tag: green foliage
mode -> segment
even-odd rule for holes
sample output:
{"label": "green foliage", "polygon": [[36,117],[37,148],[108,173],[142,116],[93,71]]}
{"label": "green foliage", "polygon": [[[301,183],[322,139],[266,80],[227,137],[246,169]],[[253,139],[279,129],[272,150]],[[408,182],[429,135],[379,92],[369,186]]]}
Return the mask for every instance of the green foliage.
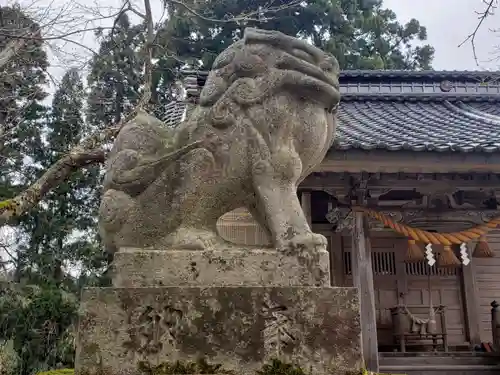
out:
{"label": "green foliage", "polygon": [[42,288],[9,283],[4,283],[0,295],[0,341],[6,341],[11,340],[13,348],[19,358],[15,374],[20,375],[28,375],[39,369],[54,368],[61,364],[65,365],[73,363],[74,349],[72,343],[73,339],[71,331],[77,316],[77,305],[75,300],[70,298],[60,289],[46,287]]}
{"label": "green foliage", "polygon": [[87,101],[88,108],[87,117],[90,126],[96,129],[103,129],[119,122],[123,115],[131,111],[141,96],[141,85],[144,79],[142,72],[144,64],[143,58],[139,53],[144,43],[144,32],[145,28],[144,24],[135,25],[131,24],[127,14],[123,14],[115,24],[113,32],[99,37],[100,41],[99,54],[93,58],[90,74],[87,78],[90,91]]}
{"label": "green foliage", "polygon": [[[42,205],[37,206],[24,216],[20,226],[28,236],[28,240],[18,244],[19,271],[22,275],[24,282],[48,285],[64,286],[68,290],[78,291],[79,286],[76,280],[64,273],[63,268],[69,266],[80,265],[82,277],[86,278],[100,271],[103,266],[103,255],[96,237],[98,198],[95,188],[99,179],[99,168],[77,170],[72,176],[47,194]],[[46,146],[43,153],[35,160],[42,168],[41,173],[74,147],[90,132],[83,118],[83,106],[85,95],[82,81],[77,71],[71,70],[64,75],[60,86],[54,94],[51,108],[45,123],[46,137]],[[85,232],[85,236],[78,235]]]}
{"label": "green foliage", "polygon": [[[40,102],[47,96],[46,90],[43,86],[46,82],[46,70],[48,66],[47,56],[42,46],[42,41],[35,39],[28,39],[19,50],[15,59],[11,60],[0,68],[0,122],[2,129],[2,138],[0,142],[0,201],[11,198],[17,194],[32,177],[35,169],[26,165],[25,158],[39,155],[42,151],[41,131],[39,123],[45,117],[46,109]],[[27,28],[38,26],[17,7],[0,6],[0,28],[3,32],[0,36],[0,50],[4,50],[14,35],[23,34]],[[18,173],[23,170],[22,174]]]}
{"label": "green foliage", "polygon": [[186,363],[181,361],[177,361],[173,363],[166,362],[153,366],[146,362],[140,362],[138,366],[139,371],[144,375],[168,375],[199,374],[233,374],[233,372],[228,370],[223,369],[221,364],[210,364],[203,358],[202,358],[195,362],[190,362]]}
{"label": "green foliage", "polygon": [[61,369],[57,370],[53,370],[41,372],[36,375],[74,375],[75,373],[74,369]]}
{"label": "green foliage", "polygon": [[0,343],[0,375],[14,375],[17,367],[19,363],[19,357],[14,349],[13,340],[8,340]]}
{"label": "green foliage", "polygon": [[[309,0],[296,7],[286,8],[270,15],[266,22],[251,20],[246,22],[219,24],[190,17],[184,9],[174,7],[171,18],[165,23],[163,39],[168,41],[168,51],[172,54],[176,52],[180,60],[186,60],[183,56],[190,54],[198,57],[185,62],[203,69],[209,68],[217,55],[231,43],[242,36],[244,27],[249,26],[279,30],[287,34],[311,40],[315,45],[332,53],[336,56],[342,69],[429,69],[435,51],[429,45],[413,46],[414,42],[426,41],[427,35],[426,29],[414,18],[404,25],[397,22],[396,15],[393,11],[383,8],[381,0]],[[223,1],[209,0],[198,5],[199,12],[215,19],[225,19],[228,14],[237,15],[251,12],[260,6],[265,8],[269,1],[263,0],[250,1],[230,0]],[[274,6],[285,5],[289,1],[283,0],[273,2]]]}
{"label": "green foliage", "polygon": [[270,363],[263,365],[262,369],[257,371],[257,375],[307,375],[301,368],[291,364],[283,362],[278,359],[272,359]]}

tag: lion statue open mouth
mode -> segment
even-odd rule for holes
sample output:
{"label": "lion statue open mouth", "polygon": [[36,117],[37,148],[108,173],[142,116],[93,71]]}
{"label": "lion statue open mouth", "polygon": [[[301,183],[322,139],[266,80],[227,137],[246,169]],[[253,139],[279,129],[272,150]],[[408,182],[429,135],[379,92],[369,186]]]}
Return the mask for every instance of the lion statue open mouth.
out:
{"label": "lion statue open mouth", "polygon": [[113,252],[122,247],[169,247],[173,249],[210,249],[224,244],[216,229],[216,221],[224,214],[239,207],[246,207],[269,235],[273,245],[279,249],[324,246],[327,240],[321,235],[312,233],[297,198],[296,187],[323,159],[334,138],[336,109],[340,100],[338,79],[339,69],[336,59],[304,41],[278,32],[247,28],[243,39],[228,47],[215,61],[200,96],[199,104],[187,120],[176,129],[170,131],[159,120],[142,112],[123,127],[114,144],[107,168],[99,219],[101,235],[109,251]]}

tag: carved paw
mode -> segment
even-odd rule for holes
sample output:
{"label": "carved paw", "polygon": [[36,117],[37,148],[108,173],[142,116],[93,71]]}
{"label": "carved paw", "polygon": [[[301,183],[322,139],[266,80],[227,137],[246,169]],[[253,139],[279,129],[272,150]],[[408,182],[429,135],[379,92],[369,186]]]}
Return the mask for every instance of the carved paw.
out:
{"label": "carved paw", "polygon": [[105,232],[115,232],[119,231],[128,216],[127,214],[134,205],[135,201],[130,196],[123,192],[110,189],[106,191],[101,200],[99,211],[100,225]]}
{"label": "carved paw", "polygon": [[289,240],[286,247],[290,250],[298,251],[299,250],[319,250],[326,249],[327,243],[327,239],[323,235],[314,233],[308,233],[306,234],[302,234],[294,236],[291,240]]}

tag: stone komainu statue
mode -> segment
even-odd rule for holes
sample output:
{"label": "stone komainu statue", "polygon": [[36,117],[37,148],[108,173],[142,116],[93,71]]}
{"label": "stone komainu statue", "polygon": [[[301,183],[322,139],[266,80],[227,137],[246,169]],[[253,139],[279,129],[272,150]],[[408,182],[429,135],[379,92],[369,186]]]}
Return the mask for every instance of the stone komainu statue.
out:
{"label": "stone komainu statue", "polygon": [[216,222],[224,214],[239,207],[246,207],[269,235],[273,245],[280,249],[304,246],[323,246],[326,241],[322,235],[312,233],[301,208],[296,192],[298,184],[321,162],[332,143],[335,132],[335,113],[340,99],[338,79],[339,69],[336,59],[304,41],[277,32],[247,28],[243,39],[230,46],[217,57],[200,96],[199,104],[187,120],[174,129],[168,129],[160,120],[141,112],[122,128],[111,151],[106,173],[99,222],[101,235],[109,252],[114,253],[119,247],[189,249],[211,249],[225,242],[217,233]]}

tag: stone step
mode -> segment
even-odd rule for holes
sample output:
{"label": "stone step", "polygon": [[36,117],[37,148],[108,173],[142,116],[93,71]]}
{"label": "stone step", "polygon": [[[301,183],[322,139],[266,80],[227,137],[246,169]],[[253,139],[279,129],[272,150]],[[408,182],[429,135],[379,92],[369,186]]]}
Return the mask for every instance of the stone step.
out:
{"label": "stone step", "polygon": [[426,375],[496,375],[500,374],[500,365],[416,365],[408,366],[380,365],[380,372],[386,374]]}
{"label": "stone step", "polygon": [[500,357],[492,356],[418,356],[407,357],[395,356],[385,356],[381,355],[379,358],[379,362],[381,366],[401,366],[424,365],[500,365]]}

